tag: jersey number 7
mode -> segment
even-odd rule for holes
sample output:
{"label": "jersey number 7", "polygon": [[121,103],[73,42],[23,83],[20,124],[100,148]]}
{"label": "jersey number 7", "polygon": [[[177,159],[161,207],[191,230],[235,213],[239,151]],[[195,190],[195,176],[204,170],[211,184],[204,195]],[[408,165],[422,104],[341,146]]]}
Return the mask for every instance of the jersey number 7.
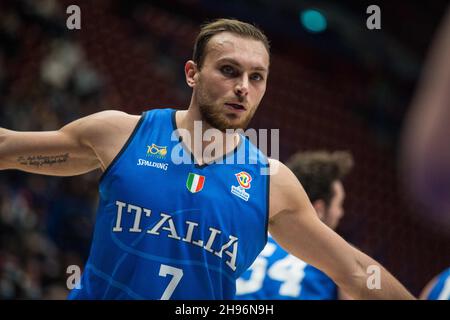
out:
{"label": "jersey number 7", "polygon": [[160,300],[169,300],[178,284],[183,276],[183,270],[181,269],[162,264],[159,271],[159,276],[165,277],[168,275],[172,275],[173,277],[170,281],[162,296]]}

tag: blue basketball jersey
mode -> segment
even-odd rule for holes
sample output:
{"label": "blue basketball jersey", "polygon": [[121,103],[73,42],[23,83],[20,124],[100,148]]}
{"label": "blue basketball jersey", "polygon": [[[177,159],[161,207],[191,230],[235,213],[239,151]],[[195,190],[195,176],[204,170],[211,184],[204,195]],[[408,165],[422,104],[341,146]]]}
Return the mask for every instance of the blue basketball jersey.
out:
{"label": "blue basketball jersey", "polygon": [[437,277],[437,281],[431,289],[429,294],[427,298],[427,300],[450,300],[450,268],[449,268],[444,271]]}
{"label": "blue basketball jersey", "polygon": [[174,130],[176,129],[175,109],[159,109],[145,112],[125,145],[102,176],[99,186],[100,197],[90,254],[81,278],[80,288],[72,289],[69,299],[234,299],[237,278],[250,266],[267,241],[269,176],[261,173],[266,172],[268,165],[267,158],[247,139],[241,134],[238,147],[223,157],[222,162],[205,165],[194,164],[192,156]]}
{"label": "blue basketball jersey", "polygon": [[291,255],[278,245],[270,236],[265,247],[251,266],[237,281],[237,289],[236,298],[244,300],[286,300],[290,299],[305,300],[333,300],[337,299],[337,286],[326,274],[314,267]]}

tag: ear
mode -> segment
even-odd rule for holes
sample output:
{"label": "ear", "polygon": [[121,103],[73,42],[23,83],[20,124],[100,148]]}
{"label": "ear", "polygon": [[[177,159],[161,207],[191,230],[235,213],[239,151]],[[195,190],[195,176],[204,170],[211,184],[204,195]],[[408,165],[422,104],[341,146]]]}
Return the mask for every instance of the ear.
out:
{"label": "ear", "polygon": [[325,217],[326,209],[326,205],[324,200],[317,200],[312,203],[312,204],[318,215],[319,219],[323,221],[323,220]]}
{"label": "ear", "polygon": [[189,87],[193,88],[195,86],[196,82],[196,76],[198,72],[197,66],[195,62],[191,60],[190,60],[186,62],[184,69],[185,73],[186,81]]}

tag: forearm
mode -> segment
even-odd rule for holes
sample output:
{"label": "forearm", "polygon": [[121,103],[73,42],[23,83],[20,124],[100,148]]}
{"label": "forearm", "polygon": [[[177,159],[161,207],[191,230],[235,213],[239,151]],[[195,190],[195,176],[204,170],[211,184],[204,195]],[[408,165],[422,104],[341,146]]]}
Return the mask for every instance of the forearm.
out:
{"label": "forearm", "polygon": [[31,173],[60,176],[68,176],[80,174],[96,169],[99,165],[92,150],[82,150],[88,147],[83,148],[74,143],[60,131],[40,132],[19,132],[3,129],[0,130],[0,170],[11,169],[15,169]]}
{"label": "forearm", "polygon": [[[413,299],[412,295],[391,275],[378,263],[349,244],[340,236],[321,221],[298,181],[293,174],[282,164],[280,173],[271,177],[271,186],[269,230],[273,237],[286,251],[326,273],[339,287],[355,299]],[[372,287],[372,275],[375,281]],[[376,274],[371,274],[373,268]]]}
{"label": "forearm", "polygon": [[335,280],[339,287],[355,299],[372,299],[395,300],[404,300],[415,299],[413,295],[381,265],[373,259],[356,249],[354,249],[356,262],[354,265],[358,267],[350,273],[350,275],[341,277]]}
{"label": "forearm", "polygon": [[269,226],[271,234],[280,245],[292,254],[326,273],[339,287],[354,299],[413,299],[412,295],[385,269],[373,259],[350,245],[332,230],[326,226],[315,216],[303,220],[300,215],[286,213],[281,216],[271,220]]}

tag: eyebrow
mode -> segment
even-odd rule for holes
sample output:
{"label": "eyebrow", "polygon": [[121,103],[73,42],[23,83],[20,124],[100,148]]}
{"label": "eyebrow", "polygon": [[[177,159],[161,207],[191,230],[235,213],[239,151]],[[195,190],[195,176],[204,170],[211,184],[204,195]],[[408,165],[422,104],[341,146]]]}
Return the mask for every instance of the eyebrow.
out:
{"label": "eyebrow", "polygon": [[[230,58],[223,58],[218,60],[219,63],[223,62],[227,62],[235,65],[239,67],[243,67],[242,66],[237,60]],[[263,71],[263,72],[267,72],[269,71],[265,68],[261,66],[254,66],[256,67],[252,67],[252,70]]]}

